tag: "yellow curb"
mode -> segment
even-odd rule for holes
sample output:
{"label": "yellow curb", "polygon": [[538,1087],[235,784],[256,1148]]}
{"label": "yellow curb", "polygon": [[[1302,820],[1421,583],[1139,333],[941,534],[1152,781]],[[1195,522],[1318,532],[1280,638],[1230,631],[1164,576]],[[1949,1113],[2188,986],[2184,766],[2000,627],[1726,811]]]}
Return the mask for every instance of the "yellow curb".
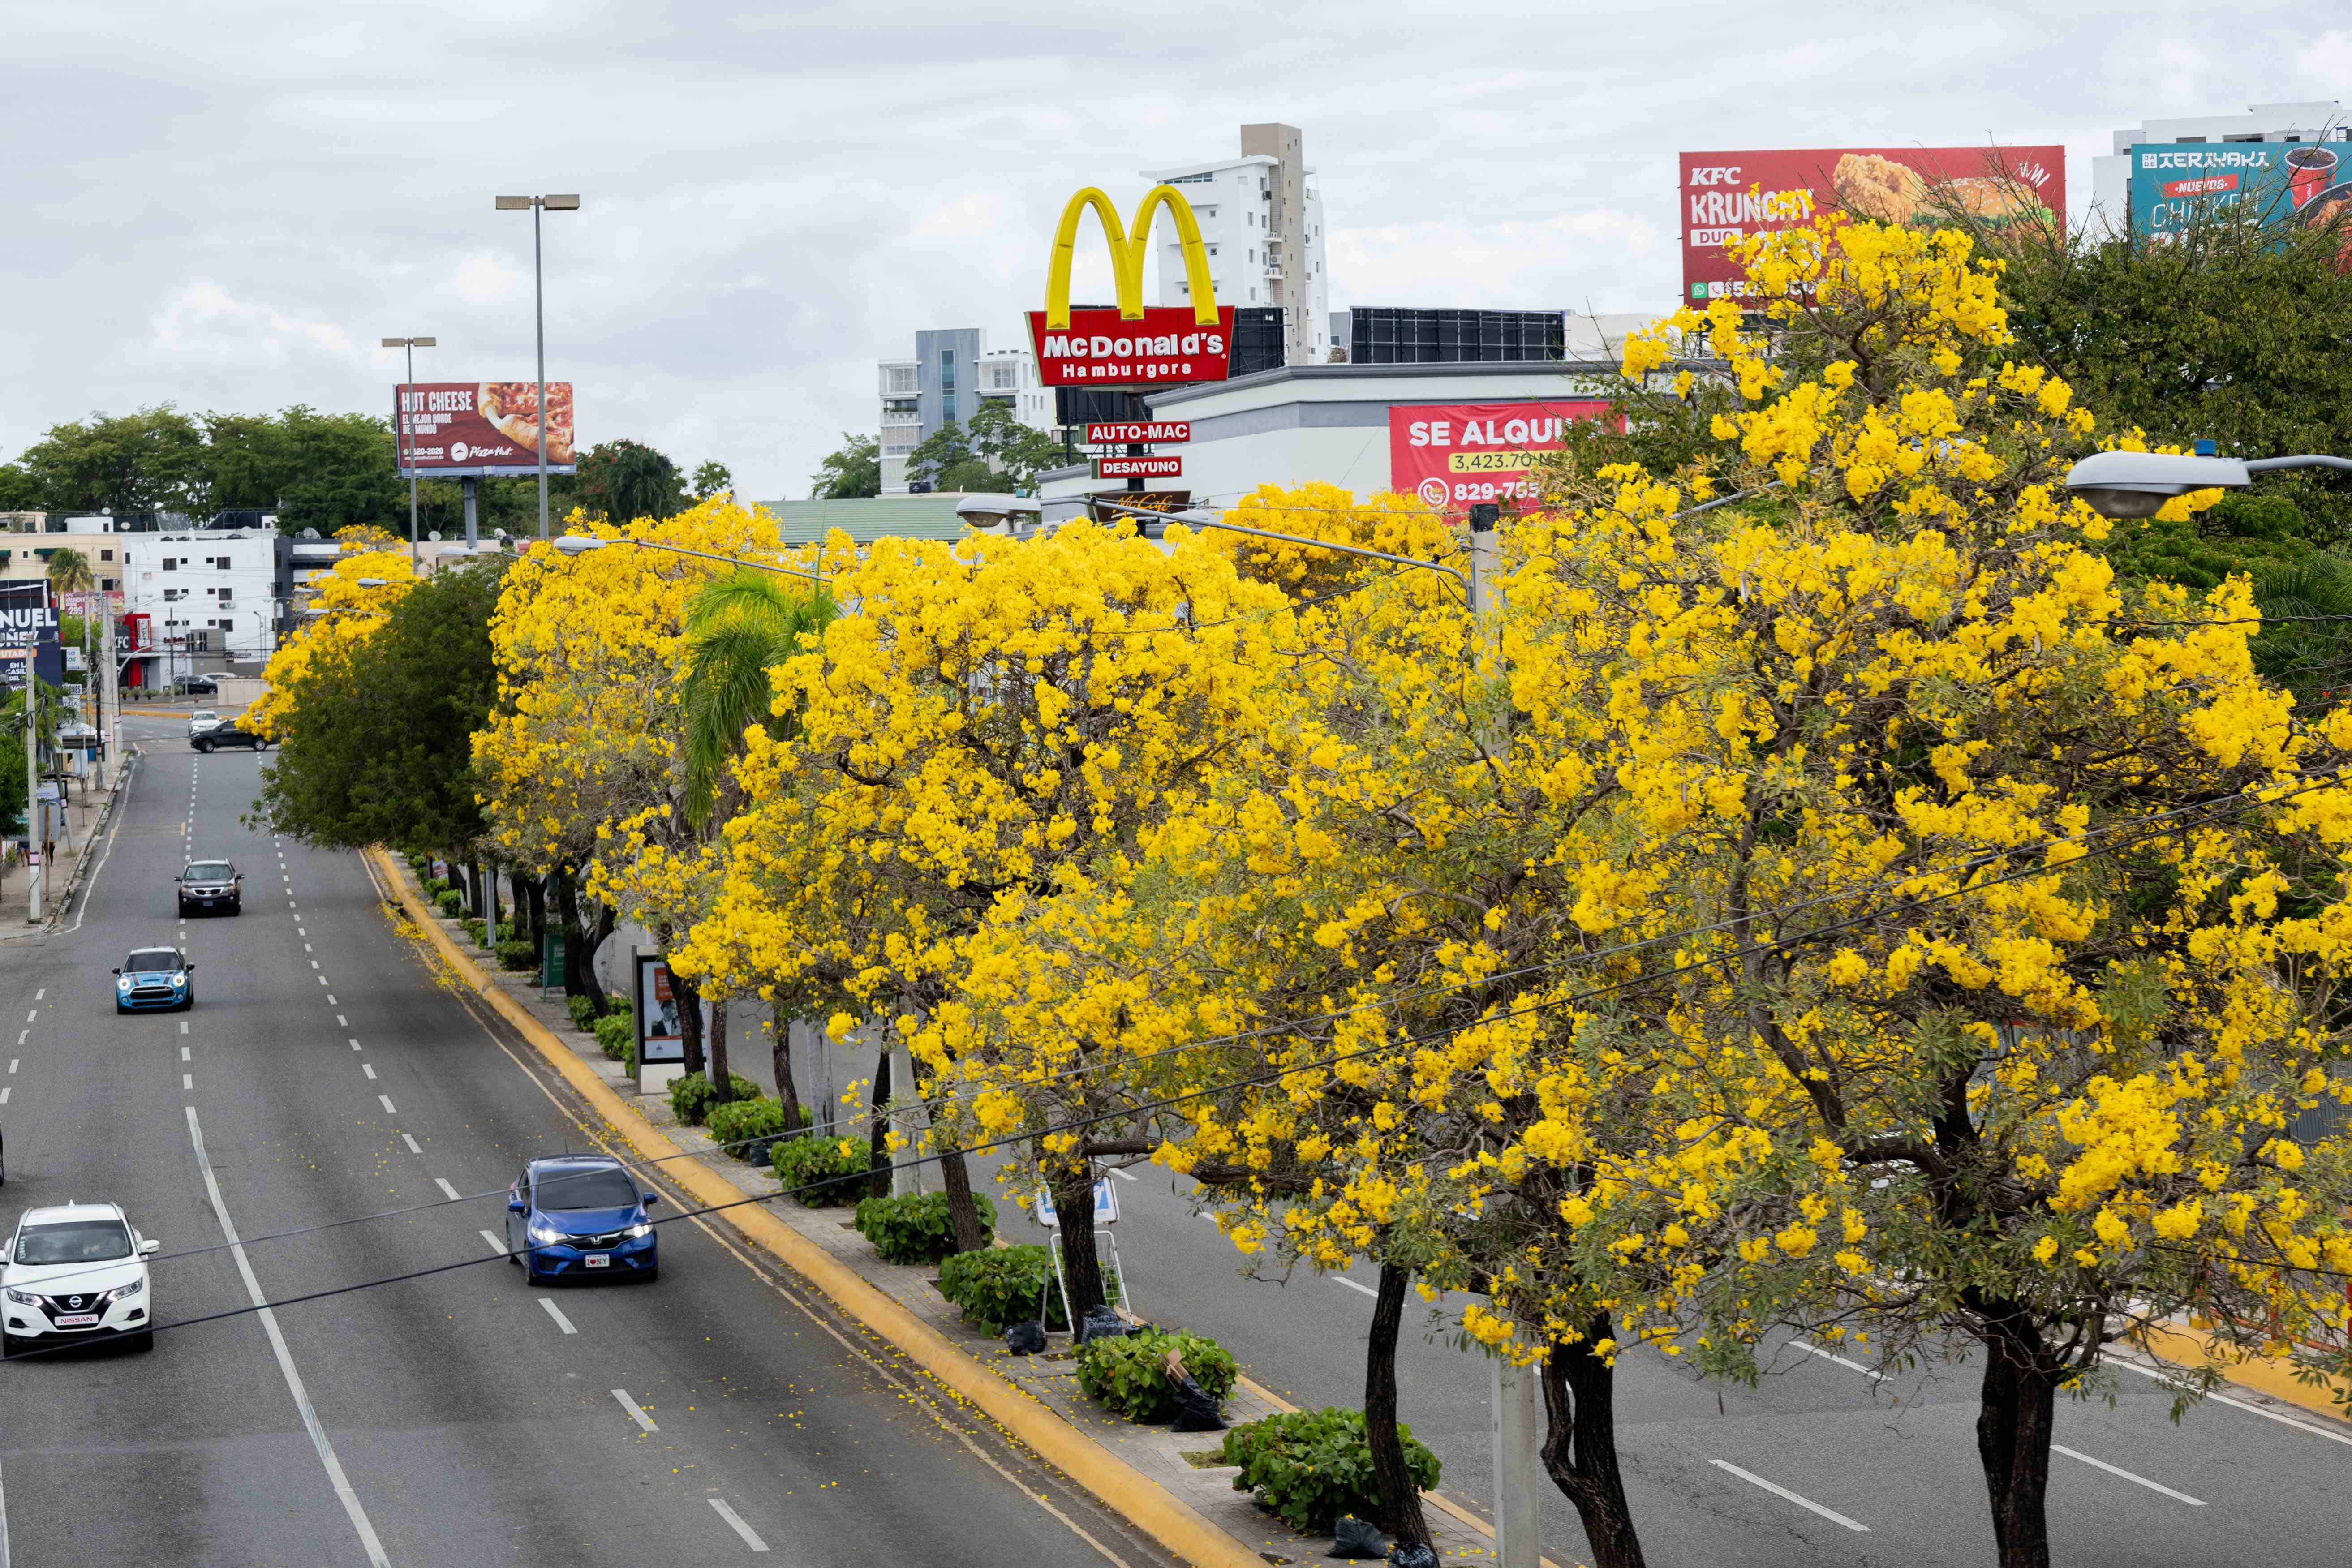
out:
{"label": "yellow curb", "polygon": [[2232,1348],[2217,1346],[2204,1331],[2184,1326],[2153,1328],[2135,1336],[2149,1352],[2166,1361],[2189,1367],[2214,1364],[2232,1383],[2342,1422],[2349,1417],[2346,1399],[2352,1394],[2352,1386],[2342,1378],[2329,1377],[2316,1384],[2299,1382],[2288,1365],[2277,1360],[2250,1356]]}
{"label": "yellow curb", "polygon": [[849,1316],[879,1335],[1025,1443],[1036,1453],[1183,1560],[1201,1568],[1264,1568],[1264,1561],[1146,1475],[1116,1458],[1046,1406],[989,1370],[909,1311],[761,1207],[742,1202],[751,1195],[695,1159],[675,1158],[685,1152],[620,1098],[594,1070],[489,978],[447,936],[415,895],[387,851],[372,849],[402,904],[453,970],[536,1048],[590,1105],[648,1160],[669,1160],[664,1173],[704,1205],[743,1204],[716,1215],[782,1260],[826,1294]]}
{"label": "yellow curb", "polygon": [[[1496,1538],[1496,1531],[1493,1525],[1442,1493],[1431,1489],[1421,1492],[1422,1500],[1491,1540]],[[1236,1386],[1286,1413],[1295,1413],[1300,1408],[1245,1376],[1236,1376]],[[1552,1559],[1539,1555],[1540,1568],[1561,1568]]]}

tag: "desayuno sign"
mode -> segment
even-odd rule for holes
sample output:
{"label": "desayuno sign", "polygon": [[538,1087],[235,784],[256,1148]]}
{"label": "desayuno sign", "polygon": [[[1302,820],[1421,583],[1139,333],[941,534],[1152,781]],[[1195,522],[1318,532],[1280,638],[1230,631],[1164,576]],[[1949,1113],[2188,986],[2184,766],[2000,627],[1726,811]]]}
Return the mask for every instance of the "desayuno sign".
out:
{"label": "desayuno sign", "polygon": [[[1136,213],[1131,237],[1107,195],[1093,186],[1076,193],[1062,214],[1049,263],[1045,310],[1027,312],[1041,384],[1048,386],[1133,387],[1228,379],[1234,310],[1216,304],[1203,242],[1194,216],[1181,193],[1162,184],[1147,193]],[[1098,216],[1111,253],[1117,308],[1071,308],[1070,275],[1078,228],[1089,209]],[[1163,205],[1177,232],[1192,303],[1183,307],[1147,307],[1143,302],[1143,271],[1154,219]]]}

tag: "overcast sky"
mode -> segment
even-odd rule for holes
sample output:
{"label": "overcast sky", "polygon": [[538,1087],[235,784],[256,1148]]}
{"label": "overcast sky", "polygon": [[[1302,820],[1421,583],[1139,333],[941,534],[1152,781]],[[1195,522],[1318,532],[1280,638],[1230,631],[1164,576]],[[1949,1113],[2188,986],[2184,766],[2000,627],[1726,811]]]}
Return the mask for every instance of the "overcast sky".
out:
{"label": "overcast sky", "polygon": [[[373,346],[387,333],[437,334],[419,379],[509,379],[532,374],[530,216],[492,210],[498,192],[580,192],[583,209],[546,218],[549,376],[576,383],[581,443],[627,435],[692,465],[717,457],[751,496],[799,495],[842,431],[876,427],[875,360],[907,354],[918,327],[978,325],[1006,347],[1041,296],[1051,224],[1074,188],[1097,183],[1131,211],[1144,169],[1236,153],[1239,123],[1276,119],[1301,126],[1325,204],[1332,304],[1668,310],[1676,292],[1675,153],[1742,148],[2065,142],[2073,205],[2088,200],[2090,155],[2146,117],[2238,111],[2255,102],[2352,98],[2352,26],[2336,7],[2283,4],[1738,5],[1055,4],[502,5],[1,1],[0,458],[59,420],[167,402],[187,410],[388,409],[399,356]],[[1108,292],[1108,270],[1090,230],[1081,250],[1078,294]]]}

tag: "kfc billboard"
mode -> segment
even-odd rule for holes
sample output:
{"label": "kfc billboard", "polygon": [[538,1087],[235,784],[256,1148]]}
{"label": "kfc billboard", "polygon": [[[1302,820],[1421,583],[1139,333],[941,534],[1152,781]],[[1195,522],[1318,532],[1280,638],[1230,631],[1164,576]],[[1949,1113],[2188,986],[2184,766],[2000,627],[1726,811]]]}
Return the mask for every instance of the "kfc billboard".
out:
{"label": "kfc billboard", "polygon": [[[539,472],[538,385],[537,382],[464,384],[407,384],[395,387],[399,474],[404,478],[510,477]],[[575,473],[572,389],[570,383],[547,383],[547,472],[560,474]]]}
{"label": "kfc billboard", "polygon": [[1535,455],[1561,448],[1568,421],[1605,417],[1611,406],[1604,401],[1570,401],[1477,405],[1397,405],[1389,409],[1392,490],[1414,494],[1431,508],[1453,509],[1481,501],[1531,500],[1537,496],[1532,476]]}
{"label": "kfc billboard", "polygon": [[1995,228],[2021,223],[2062,224],[2065,206],[2063,146],[1832,149],[1691,153],[1680,154],[1685,299],[1696,301],[1746,293],[1745,273],[1735,251],[1740,240],[1757,233],[1810,226],[1820,213],[1835,212],[1887,224],[1930,226],[1961,218]]}

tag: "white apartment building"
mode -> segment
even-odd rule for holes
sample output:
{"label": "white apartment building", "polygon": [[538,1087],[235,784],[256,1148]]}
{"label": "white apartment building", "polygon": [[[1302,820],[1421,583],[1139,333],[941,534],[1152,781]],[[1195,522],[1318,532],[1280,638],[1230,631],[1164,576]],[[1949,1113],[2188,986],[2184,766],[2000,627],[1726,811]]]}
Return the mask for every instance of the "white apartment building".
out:
{"label": "white apartment building", "polygon": [[914,358],[877,362],[881,491],[887,495],[908,494],[908,457],[921,441],[949,423],[964,424],[986,404],[1007,405],[1017,422],[1050,434],[1057,430],[1053,390],[1040,385],[1032,353],[1026,347],[988,350],[983,328],[919,330]]}
{"label": "white apartment building", "polygon": [[276,648],[281,592],[278,571],[281,536],[272,530],[197,531],[119,535],[124,551],[124,612],[151,616],[149,630],[158,648],[181,653],[202,651],[244,659],[264,658]]}
{"label": "white apartment building", "polygon": [[[1331,348],[1323,208],[1312,171],[1303,163],[1303,135],[1296,127],[1266,124],[1243,126],[1239,157],[1142,172],[1152,184],[1166,183],[1183,192],[1199,222],[1218,304],[1240,307],[1276,305],[1286,309],[1286,363],[1324,363]],[[1189,304],[1191,290],[1179,238],[1163,218],[1157,226],[1160,305]]]}
{"label": "white apartment building", "polygon": [[2129,211],[2130,152],[2140,144],[2341,141],[2348,135],[2342,104],[2335,100],[2252,105],[2246,113],[2151,121],[2140,127],[2115,131],[2112,154],[2093,157],[2092,221],[2121,231]]}

